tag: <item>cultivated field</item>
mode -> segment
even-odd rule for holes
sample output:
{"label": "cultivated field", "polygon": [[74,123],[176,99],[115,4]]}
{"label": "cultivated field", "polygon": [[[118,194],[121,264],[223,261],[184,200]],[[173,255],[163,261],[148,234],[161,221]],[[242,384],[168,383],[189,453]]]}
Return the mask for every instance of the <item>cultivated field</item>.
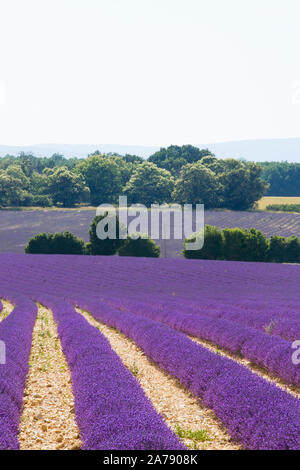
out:
{"label": "cultivated field", "polygon": [[182,259],[138,259],[134,258],[1,254],[0,295],[2,302],[0,338],[6,345],[6,364],[0,364],[0,448],[5,449],[180,449],[300,449],[300,367],[293,359],[292,343],[300,338],[300,266],[259,264],[215,261],[190,261]]}
{"label": "cultivated field", "polygon": [[300,204],[300,197],[281,197],[267,196],[269,197],[264,197],[259,200],[257,204],[257,209],[261,210],[265,210],[266,209],[268,205],[281,204]]}
{"label": "cultivated field", "polygon": [[[22,253],[26,244],[30,237],[42,232],[61,232],[67,230],[88,241],[88,232],[90,223],[95,215],[95,210],[80,210],[41,211],[0,211],[0,252],[12,253],[17,252]],[[215,225],[220,228],[231,228],[235,227],[248,228],[256,228],[260,230],[268,237],[272,235],[281,235],[287,237],[292,235],[300,236],[300,214],[259,212],[221,211],[205,211],[205,223]],[[164,257],[179,257],[183,248],[183,240],[162,240],[162,235],[157,242],[161,247],[161,255]]]}

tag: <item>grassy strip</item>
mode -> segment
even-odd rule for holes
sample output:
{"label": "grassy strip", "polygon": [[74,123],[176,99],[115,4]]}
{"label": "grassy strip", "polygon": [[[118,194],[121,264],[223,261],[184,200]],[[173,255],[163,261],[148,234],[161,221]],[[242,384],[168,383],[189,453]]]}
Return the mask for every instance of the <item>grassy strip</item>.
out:
{"label": "grassy strip", "polygon": [[285,212],[289,212],[300,213],[300,204],[271,204],[273,205],[268,205],[265,210],[272,211]]}

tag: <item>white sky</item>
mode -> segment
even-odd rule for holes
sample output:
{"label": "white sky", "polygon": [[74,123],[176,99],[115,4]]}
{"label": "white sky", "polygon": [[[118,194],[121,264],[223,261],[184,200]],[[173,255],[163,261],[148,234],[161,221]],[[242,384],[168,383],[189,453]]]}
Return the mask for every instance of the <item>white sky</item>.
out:
{"label": "white sky", "polygon": [[195,144],[257,138],[300,137],[300,4],[299,0],[0,0],[0,144],[21,145],[39,143],[99,143],[161,145],[190,143]]}

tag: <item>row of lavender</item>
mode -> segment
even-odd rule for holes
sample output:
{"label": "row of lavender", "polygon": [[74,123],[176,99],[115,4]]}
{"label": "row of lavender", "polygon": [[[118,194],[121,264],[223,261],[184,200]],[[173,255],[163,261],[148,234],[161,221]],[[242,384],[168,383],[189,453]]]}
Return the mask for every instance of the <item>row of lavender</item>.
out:
{"label": "row of lavender", "polygon": [[151,403],[146,397],[138,382],[125,366],[111,348],[107,339],[74,310],[72,306],[57,299],[52,299],[40,293],[39,298],[52,309],[56,321],[58,325],[58,331],[71,372],[75,404],[76,419],[79,427],[83,444],[82,449],[96,450],[144,450],[160,450],[171,449],[184,450],[185,448],[156,412]]}
{"label": "row of lavender", "polygon": [[[54,289],[59,298],[65,297],[94,312],[98,319],[118,328],[138,343],[149,357],[158,362],[161,367],[178,378],[188,388],[212,408],[228,428],[233,436],[249,448],[278,448],[291,449],[300,447],[299,411],[299,400],[275,387],[234,362],[213,354],[188,340],[184,335],[156,322],[104,306],[99,300],[100,296],[115,298],[117,292],[129,297],[155,299],[161,304],[170,298],[170,306],[186,302],[192,308],[202,303],[214,305],[223,296],[227,311],[232,295],[232,305],[235,306],[244,299],[249,303],[254,302],[253,291],[259,304],[263,298],[270,298],[280,306],[284,305],[285,297],[295,306],[299,301],[297,275],[300,271],[295,267],[282,266],[271,271],[264,266],[249,267],[246,263],[186,262],[167,260],[127,260],[96,258],[89,260],[72,257],[8,257],[4,258],[6,276],[1,279],[4,283],[15,282],[21,292],[38,295]],[[236,293],[239,278],[244,282],[238,285],[240,292]],[[285,288],[278,289],[278,282]]]}
{"label": "row of lavender", "polygon": [[[19,431],[19,422],[22,409],[24,388],[29,368],[28,363],[31,346],[33,328],[37,312],[37,309],[35,304],[22,296],[11,293],[7,298],[15,304],[13,312],[0,323],[0,340],[5,346],[5,361],[1,361],[0,368],[0,450],[19,449],[18,433]],[[7,297],[8,293],[4,292],[0,297]]]}
{"label": "row of lavender", "polygon": [[156,301],[148,304],[137,302],[125,298],[123,299],[114,299],[108,302],[122,310],[126,309],[136,314],[144,316],[153,320],[161,322],[179,331],[212,343],[217,346],[239,355],[255,364],[263,367],[273,375],[282,379],[288,383],[300,387],[300,364],[294,364],[292,360],[293,348],[292,350],[291,343],[279,337],[266,334],[251,327],[244,326],[221,318],[211,318],[200,314],[189,315],[170,308],[156,308]]}
{"label": "row of lavender", "polygon": [[277,302],[260,303],[243,301],[239,304],[228,303],[215,301],[207,301],[205,297],[200,302],[196,304],[185,299],[184,301],[176,298],[166,299],[164,300],[162,295],[156,296],[152,294],[148,296],[141,296],[137,295],[130,298],[125,295],[122,299],[128,308],[141,313],[149,310],[149,306],[155,306],[155,313],[165,313],[166,311],[175,313],[175,315],[188,314],[195,316],[202,316],[209,317],[216,320],[220,319],[232,322],[242,326],[250,327],[273,336],[277,336],[289,341],[294,341],[300,338],[300,305],[289,305],[285,304],[281,305]]}
{"label": "row of lavender", "polygon": [[205,305],[206,304],[190,306],[190,313],[201,314],[217,319],[224,319],[232,322],[259,330],[280,337],[289,341],[293,341],[300,338],[300,323],[299,316],[300,304],[297,311],[286,306],[279,306],[278,303],[272,305],[272,302],[269,302],[259,310],[256,305],[255,308],[250,306],[246,309],[243,305],[233,306],[232,304],[228,305],[221,303]]}
{"label": "row of lavender", "polygon": [[[188,261],[183,264],[181,260],[160,260],[159,270],[156,262],[150,261],[145,279],[143,260],[128,260],[126,265],[119,260],[110,261],[102,260],[93,260],[88,264],[85,259],[81,264],[73,258],[70,264],[64,268],[68,271],[74,266],[71,276],[79,291],[83,290],[91,295],[95,295],[95,286],[100,284],[104,292],[110,293],[117,288],[121,297],[128,296],[129,292],[133,293],[134,299],[146,299],[147,304],[159,303],[163,309],[170,308],[178,312],[201,314],[215,318],[222,318],[241,325],[257,329],[263,332],[267,331],[274,336],[278,336],[288,341],[298,340],[300,336],[300,320],[299,316],[300,304],[299,292],[297,280],[300,276],[298,266],[279,266],[260,263],[234,263],[207,261],[202,262]],[[88,281],[83,285],[81,270],[85,271]],[[98,267],[103,275],[99,280],[97,271]],[[159,296],[153,296],[152,291],[159,292]],[[149,285],[150,292],[146,293]],[[78,265],[80,269],[77,275]],[[66,275],[62,272],[61,277]]]}
{"label": "row of lavender", "polygon": [[239,364],[225,357],[217,355],[190,340],[183,334],[155,321],[113,308],[104,303],[78,298],[77,303],[82,307],[92,312],[96,319],[116,328],[135,341],[148,357],[157,363],[161,368],[175,377],[188,389],[192,391],[207,406],[213,410],[216,415],[225,425],[234,439],[240,442],[248,449],[300,449],[300,404],[299,400],[258,376]]}

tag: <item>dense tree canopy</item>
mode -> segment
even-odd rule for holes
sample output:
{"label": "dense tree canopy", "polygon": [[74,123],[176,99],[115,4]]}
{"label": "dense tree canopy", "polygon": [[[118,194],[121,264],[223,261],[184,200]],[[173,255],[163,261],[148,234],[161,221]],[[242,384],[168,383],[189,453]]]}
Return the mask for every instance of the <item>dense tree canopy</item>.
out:
{"label": "dense tree canopy", "polygon": [[25,248],[25,253],[32,254],[69,254],[80,255],[84,254],[84,241],[80,239],[70,232],[66,231],[67,232],[51,234],[43,233],[39,234],[34,237],[30,238]]}
{"label": "dense tree canopy", "polygon": [[59,167],[53,170],[49,169],[47,173],[48,181],[48,187],[49,193],[54,203],[61,203],[65,207],[73,207],[77,203],[84,201],[88,201],[89,197],[89,189],[86,185],[82,175],[71,172],[68,168],[63,166],[64,167]]}
{"label": "dense tree canopy", "polygon": [[263,168],[262,177],[263,179],[270,184],[267,195],[274,196],[300,196],[300,163],[276,162],[264,162],[259,164]]}
{"label": "dense tree canopy", "polygon": [[171,172],[175,176],[179,175],[181,167],[189,163],[193,163],[199,161],[202,157],[207,156],[214,156],[208,149],[201,150],[198,148],[191,145],[186,145],[180,146],[172,145],[167,148],[162,148],[156,153],[149,157],[149,161],[156,164],[157,166],[165,169]]}
{"label": "dense tree canopy", "polygon": [[139,234],[137,235],[141,235],[132,239],[129,235],[123,245],[119,248],[118,252],[119,256],[144,257],[158,258],[160,255],[160,248],[150,237]]}
{"label": "dense tree canopy", "polygon": [[251,162],[249,163],[240,162],[235,160],[228,160],[228,164],[225,164],[225,171],[219,175],[219,180],[223,188],[223,206],[229,209],[238,210],[245,210],[252,207],[253,203],[261,198],[265,193],[268,187],[268,186],[261,178],[262,169],[256,164]]}
{"label": "dense tree canopy", "polygon": [[152,204],[156,203],[160,204],[171,201],[171,197],[174,187],[174,180],[170,172],[164,169],[158,167],[154,164],[150,162],[144,162],[136,168],[124,189],[124,194],[127,195],[129,203],[140,203],[145,205],[148,207]]}
{"label": "dense tree canopy", "polygon": [[285,238],[276,236],[267,239],[262,232],[253,228],[249,230],[238,228],[226,228],[222,230],[208,225],[204,229],[204,243],[202,249],[191,249],[187,244],[195,241],[196,238],[201,235],[200,233],[192,235],[185,240],[183,253],[185,258],[194,259],[213,259],[233,261],[270,262],[277,262],[300,263],[300,238],[294,237]]}
{"label": "dense tree canopy", "polygon": [[270,182],[269,193],[279,195],[289,190],[291,195],[300,195],[300,165],[282,164],[258,164],[235,159],[218,159],[207,149],[202,150],[191,145],[176,146],[172,145],[150,156],[147,161],[135,155],[102,154],[98,149],[86,158],[66,158],[58,153],[49,158],[38,158],[30,154],[21,153],[18,157],[8,156],[0,158],[0,206],[17,206],[32,205],[43,206],[60,205],[68,208],[84,202],[97,206],[103,203],[118,204],[118,195],[127,194],[130,203],[143,203],[148,206],[153,203],[176,202],[193,204],[203,202],[207,208],[223,207],[235,210],[243,210],[251,208],[254,202],[260,199],[268,189],[266,181]]}
{"label": "dense tree canopy", "polygon": [[83,176],[90,190],[90,200],[93,205],[99,205],[103,203],[118,203],[118,196],[122,194],[122,190],[133,170],[132,164],[126,164],[121,158],[112,156],[105,156],[96,154],[89,157],[78,164],[76,168],[77,173]]}
{"label": "dense tree canopy", "polygon": [[180,204],[193,204],[200,203],[205,204],[206,208],[219,207],[222,202],[222,189],[220,184],[214,173],[210,169],[206,167],[199,161],[192,164],[188,164],[182,167],[179,178],[176,182],[175,189],[173,196],[176,202]]}
{"label": "dense tree canopy", "polygon": [[10,165],[6,170],[0,169],[0,206],[13,205],[26,205],[28,200],[30,197],[30,193],[28,192],[29,184],[29,180],[24,174],[20,166],[16,165]]}
{"label": "dense tree canopy", "polygon": [[[125,238],[122,238],[122,231],[125,228],[120,224],[118,216],[112,213],[106,212],[102,215],[95,216],[90,225],[89,233],[89,237],[90,241],[87,245],[87,250],[88,254],[93,255],[114,255],[123,244],[126,238],[127,232],[124,234]],[[99,237],[98,228],[98,224],[103,224],[103,232],[107,233],[106,237]],[[109,225],[114,229],[114,238],[108,237]]]}

